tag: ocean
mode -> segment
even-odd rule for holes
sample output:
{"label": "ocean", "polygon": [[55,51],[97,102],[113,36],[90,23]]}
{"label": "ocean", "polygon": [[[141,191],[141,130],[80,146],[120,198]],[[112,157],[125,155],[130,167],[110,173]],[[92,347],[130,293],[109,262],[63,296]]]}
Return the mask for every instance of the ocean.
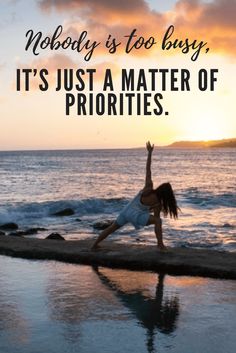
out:
{"label": "ocean", "polygon": [[[18,224],[20,230],[36,227],[42,227],[47,229],[29,237],[43,238],[53,232],[59,233],[67,239],[95,238],[99,232],[92,226],[98,221],[116,218],[118,214],[127,203],[144,185],[145,175],[146,153],[145,149],[134,149],[29,151],[14,151],[0,152],[0,225],[10,221]],[[235,149],[182,149],[156,148],[153,153],[152,172],[153,181],[155,186],[167,181],[172,184],[181,211],[178,220],[163,218],[163,233],[165,244],[169,246],[204,248],[236,252],[236,154]],[[131,243],[152,244],[156,243],[153,226],[146,227],[140,230],[135,230],[132,225],[128,225],[110,236],[110,241]],[[64,217],[54,217],[53,213],[70,207],[75,211],[75,215]]]}

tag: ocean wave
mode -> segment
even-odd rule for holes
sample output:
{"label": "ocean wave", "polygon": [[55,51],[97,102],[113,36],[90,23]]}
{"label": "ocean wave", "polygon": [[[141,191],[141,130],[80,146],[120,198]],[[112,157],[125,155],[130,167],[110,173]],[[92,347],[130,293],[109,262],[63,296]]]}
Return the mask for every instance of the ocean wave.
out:
{"label": "ocean wave", "polygon": [[80,217],[89,214],[98,214],[100,213],[111,214],[115,212],[119,212],[122,208],[128,201],[127,199],[123,198],[98,199],[90,198],[92,199],[76,200],[71,200],[49,201],[41,202],[8,204],[0,207],[0,224],[12,221],[17,222],[22,220],[33,219],[38,219],[46,217],[52,217],[54,213],[62,210],[67,208],[71,208],[75,212],[75,216]]}
{"label": "ocean wave", "polygon": [[208,208],[225,207],[236,208],[236,193],[234,192],[223,193],[217,194],[209,191],[205,191],[201,190],[196,187],[191,187],[179,192],[177,198],[179,198],[180,202],[184,204],[190,204],[194,206]]}
{"label": "ocean wave", "polygon": [[[116,214],[128,203],[129,199],[122,197],[120,198],[92,198],[77,200],[65,200],[37,202],[19,202],[11,204],[10,203],[0,206],[0,224],[7,222],[35,219],[39,219],[52,216],[54,213],[70,207],[75,212],[75,216],[79,217],[87,215],[105,214],[109,215]],[[212,208],[225,207],[236,208],[236,195],[233,193],[214,194],[209,192],[204,192],[196,188],[188,188],[176,195],[182,209],[185,206],[191,206],[195,208],[206,208],[204,209]],[[214,226],[207,222],[202,222],[201,227],[207,227]],[[233,227],[233,224],[224,224],[220,227]]]}

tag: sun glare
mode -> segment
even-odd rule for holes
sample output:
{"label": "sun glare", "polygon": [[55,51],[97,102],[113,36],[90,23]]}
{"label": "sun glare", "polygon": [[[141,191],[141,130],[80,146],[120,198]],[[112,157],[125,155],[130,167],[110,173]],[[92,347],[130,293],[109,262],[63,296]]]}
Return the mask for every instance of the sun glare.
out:
{"label": "sun glare", "polygon": [[188,138],[188,140],[194,140],[192,141],[201,140],[207,141],[212,140],[218,140],[222,139],[227,138],[227,130],[223,119],[219,115],[219,113],[214,114],[213,112],[207,113],[202,114],[198,112],[189,120],[189,124],[186,124],[186,135]]}

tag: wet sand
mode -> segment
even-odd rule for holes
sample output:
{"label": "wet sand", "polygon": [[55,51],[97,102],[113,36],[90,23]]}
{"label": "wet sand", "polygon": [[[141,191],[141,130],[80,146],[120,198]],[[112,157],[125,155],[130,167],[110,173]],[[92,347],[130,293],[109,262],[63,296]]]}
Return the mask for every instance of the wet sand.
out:
{"label": "wet sand", "polygon": [[4,236],[0,236],[0,254],[10,256],[30,259],[51,260],[63,261],[63,262],[105,266],[112,268],[118,268],[148,271],[162,271],[168,274],[200,276],[206,277],[230,279],[236,279],[236,254],[217,251],[213,250],[182,248],[169,248],[164,252],[160,252],[156,246],[147,245],[119,244],[109,241],[105,241],[99,250],[95,251],[89,250],[94,240],[89,240],[69,241],[33,239],[17,237]]}

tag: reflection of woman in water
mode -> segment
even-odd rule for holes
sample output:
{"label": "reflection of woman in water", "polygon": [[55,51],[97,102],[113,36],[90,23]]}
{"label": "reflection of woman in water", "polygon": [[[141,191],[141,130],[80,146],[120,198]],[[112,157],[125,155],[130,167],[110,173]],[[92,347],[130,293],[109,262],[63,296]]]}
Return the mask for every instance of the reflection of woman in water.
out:
{"label": "reflection of woman in water", "polygon": [[[136,317],[139,323],[146,329],[147,339],[147,351],[151,353],[155,352],[154,345],[154,341],[156,330],[165,334],[171,334],[176,328],[176,322],[179,315],[179,302],[177,297],[175,296],[163,299],[164,295],[164,274],[159,274],[157,283],[155,296],[154,298],[150,298],[142,293],[141,290],[133,291],[126,291],[119,285],[119,281],[110,280],[108,275],[104,274],[98,267],[93,267],[94,270],[100,278],[101,282],[114,292],[117,297]],[[121,283],[122,285],[122,279],[120,279]]]}
{"label": "reflection of woman in water", "polygon": [[160,216],[160,212],[163,212],[164,216],[168,215],[176,219],[178,216],[178,208],[174,193],[170,183],[163,183],[155,189],[153,189],[153,184],[151,176],[151,158],[154,147],[149,141],[146,145],[148,153],[146,168],[146,178],[144,187],[126,206],[121,212],[115,221],[101,233],[91,248],[96,249],[99,243],[115,231],[129,222],[133,224],[136,229],[153,224],[155,227],[155,233],[157,240],[157,244],[160,249],[165,249],[162,237],[162,222]]}

